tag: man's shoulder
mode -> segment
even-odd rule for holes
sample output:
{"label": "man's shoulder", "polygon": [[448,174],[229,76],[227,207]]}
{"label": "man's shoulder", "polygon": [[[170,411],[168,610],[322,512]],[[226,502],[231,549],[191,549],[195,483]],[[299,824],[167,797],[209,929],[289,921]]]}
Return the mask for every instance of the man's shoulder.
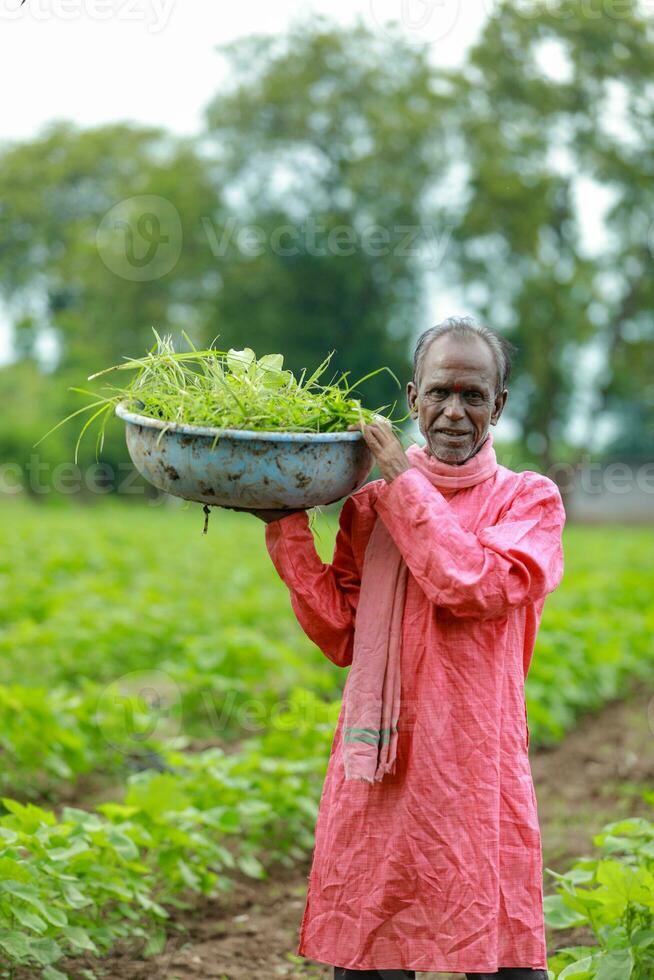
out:
{"label": "man's shoulder", "polygon": [[555,481],[540,472],[530,470],[516,471],[502,465],[498,465],[497,474],[499,479],[508,486],[514,487],[516,494],[531,489],[545,490],[551,494],[555,494],[560,495],[559,488]]}
{"label": "man's shoulder", "polygon": [[543,473],[540,473],[536,470],[513,470],[498,463],[497,470],[498,474],[502,480],[508,483],[513,483],[517,488],[521,489],[524,487],[541,487],[546,489],[559,491],[556,483]]}

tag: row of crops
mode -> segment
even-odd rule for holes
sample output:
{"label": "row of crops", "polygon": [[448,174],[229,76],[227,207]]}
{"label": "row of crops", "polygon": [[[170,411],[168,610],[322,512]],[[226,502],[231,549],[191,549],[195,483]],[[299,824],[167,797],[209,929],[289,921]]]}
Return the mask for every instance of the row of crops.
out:
{"label": "row of crops", "polygon": [[[120,937],[141,937],[148,953],[162,948],[174,908],[217,889],[228,889],[234,868],[257,878],[275,861],[292,863],[310,854],[321,787],[346,673],[333,666],[302,634],[291,613],[286,587],[278,580],[265,551],[262,523],[242,515],[216,511],[207,537],[202,536],[201,510],[107,504],[100,508],[32,508],[13,502],[0,512],[0,739],[3,812],[0,816],[0,944],[8,970],[24,964],[51,980],[61,977],[63,956],[107,952]],[[626,692],[632,684],[654,682],[651,544],[640,531],[567,528],[565,583],[548,601],[527,688],[532,745],[559,741],[582,713]],[[550,965],[554,975],[577,980],[639,980],[654,975],[654,826],[646,821],[623,821],[598,840],[598,857],[570,870],[548,901],[548,923],[555,928],[587,923],[597,938],[598,948],[557,954]],[[337,516],[331,512],[318,520],[318,549],[327,561],[331,551]],[[111,787],[111,802],[83,804],[85,787],[91,779]]]}

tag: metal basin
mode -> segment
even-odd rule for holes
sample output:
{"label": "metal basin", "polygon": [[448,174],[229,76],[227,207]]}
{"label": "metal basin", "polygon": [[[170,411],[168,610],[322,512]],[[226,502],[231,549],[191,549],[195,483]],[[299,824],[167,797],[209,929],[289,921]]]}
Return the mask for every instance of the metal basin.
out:
{"label": "metal basin", "polygon": [[[126,424],[126,439],[128,450],[135,467],[155,487],[182,498],[207,504],[270,509],[308,508],[331,503],[349,495],[364,484],[374,465],[374,458],[361,433],[357,431],[331,433],[282,433],[212,428],[165,422],[133,413],[119,403],[115,412]],[[218,440],[212,449],[217,434]]]}

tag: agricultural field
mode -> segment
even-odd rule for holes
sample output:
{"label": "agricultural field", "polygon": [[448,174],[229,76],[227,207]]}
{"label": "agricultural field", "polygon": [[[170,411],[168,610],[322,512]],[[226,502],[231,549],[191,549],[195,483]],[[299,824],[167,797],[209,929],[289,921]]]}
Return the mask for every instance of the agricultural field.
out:
{"label": "agricultural field", "polygon": [[[121,942],[138,942],[144,955],[158,957],[188,911],[219,896],[227,903],[237,882],[268,883],[270,870],[304,868],[312,850],[312,831],[346,672],[331,664],[302,633],[264,547],[264,525],[253,517],[215,509],[204,537],[202,508],[107,501],[86,507],[64,501],[42,507],[11,500],[0,509],[0,738],[3,810],[0,814],[0,944],[6,976],[81,977],[103,976],[102,961]],[[565,582],[548,600],[527,687],[531,746],[554,750],[586,715],[617,699],[654,688],[653,533],[644,530],[567,528]],[[572,929],[591,923],[595,945],[606,928],[617,936],[610,964],[634,980],[654,945],[653,923],[634,919],[628,896],[635,875],[641,903],[654,912],[654,828],[644,816],[637,825],[620,823],[597,842],[598,854],[562,879],[548,911],[552,927]],[[330,507],[316,519],[317,547],[324,560],[330,560],[338,512]],[[588,980],[596,975],[572,954],[557,953],[552,975]],[[622,904],[584,893],[620,881]],[[637,953],[625,952],[637,928]],[[585,960],[596,955],[586,943]]]}

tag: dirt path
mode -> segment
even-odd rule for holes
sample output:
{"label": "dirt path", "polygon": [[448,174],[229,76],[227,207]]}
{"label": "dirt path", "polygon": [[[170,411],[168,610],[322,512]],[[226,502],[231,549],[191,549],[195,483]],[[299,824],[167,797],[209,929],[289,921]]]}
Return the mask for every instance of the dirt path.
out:
{"label": "dirt path", "polygon": [[[558,747],[548,750],[532,748],[531,761],[543,840],[544,866],[562,872],[573,858],[592,852],[592,837],[606,823],[627,816],[654,816],[654,810],[639,797],[638,789],[654,788],[654,753],[651,748],[654,731],[654,691],[643,691],[610,705],[599,714],[587,717]],[[97,976],[114,980],[189,980],[193,978],[216,978],[220,980],[270,980],[275,977],[332,979],[331,969],[295,956],[310,867],[308,863],[293,869],[270,869],[270,879],[259,883],[240,875],[230,896],[200,903],[190,914],[178,915],[177,921],[188,929],[184,935],[170,937],[164,953],[146,962],[124,950],[95,967]],[[582,929],[548,935],[548,950],[587,940]],[[83,977],[78,963],[67,970],[76,980]],[[551,893],[553,879],[545,875],[545,893]],[[445,978],[446,974],[418,974],[422,978]]]}

